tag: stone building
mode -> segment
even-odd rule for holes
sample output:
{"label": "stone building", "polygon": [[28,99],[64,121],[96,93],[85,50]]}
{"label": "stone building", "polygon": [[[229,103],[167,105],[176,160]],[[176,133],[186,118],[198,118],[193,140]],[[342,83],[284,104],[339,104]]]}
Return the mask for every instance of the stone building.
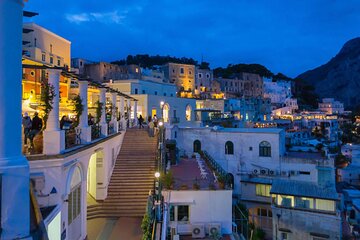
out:
{"label": "stone building", "polygon": [[171,63],[167,63],[162,67],[163,69],[166,80],[170,83],[174,83],[176,85],[179,92],[183,92],[185,97],[191,97],[195,89],[195,67],[196,66],[187,64]]}

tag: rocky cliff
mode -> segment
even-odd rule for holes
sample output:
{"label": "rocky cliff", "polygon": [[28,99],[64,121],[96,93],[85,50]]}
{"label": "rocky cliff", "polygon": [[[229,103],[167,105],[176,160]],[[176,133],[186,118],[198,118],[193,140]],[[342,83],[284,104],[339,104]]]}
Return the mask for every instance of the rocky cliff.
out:
{"label": "rocky cliff", "polygon": [[319,67],[301,74],[297,77],[304,80],[315,87],[315,91],[321,98],[328,97],[333,97],[340,101],[344,102],[345,106],[350,108],[360,104],[360,38],[356,38],[346,42],[338,54],[327,63]]}

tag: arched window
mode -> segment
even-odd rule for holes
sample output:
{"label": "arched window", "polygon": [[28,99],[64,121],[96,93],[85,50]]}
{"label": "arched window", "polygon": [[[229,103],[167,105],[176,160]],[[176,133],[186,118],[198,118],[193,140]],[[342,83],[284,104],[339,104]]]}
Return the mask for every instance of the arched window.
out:
{"label": "arched window", "polygon": [[259,145],[259,156],[267,157],[271,157],[271,145],[270,143],[266,141],[262,141]]}
{"label": "arched window", "polygon": [[186,119],[187,121],[191,121],[191,107],[192,106],[188,105],[186,107]]}
{"label": "arched window", "polygon": [[234,145],[231,141],[227,141],[225,144],[225,154],[228,155],[233,155],[234,153]]}

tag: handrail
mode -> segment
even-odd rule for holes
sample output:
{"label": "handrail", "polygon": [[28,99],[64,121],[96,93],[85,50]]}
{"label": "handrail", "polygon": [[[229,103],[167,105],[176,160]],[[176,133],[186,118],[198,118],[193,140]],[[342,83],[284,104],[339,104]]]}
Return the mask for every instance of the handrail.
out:
{"label": "handrail", "polygon": [[225,182],[225,186],[231,186],[231,180],[228,172],[224,170],[220,164],[209,155],[206,151],[202,151],[201,153],[200,151],[201,156],[206,160],[215,171],[216,173],[224,178]]}

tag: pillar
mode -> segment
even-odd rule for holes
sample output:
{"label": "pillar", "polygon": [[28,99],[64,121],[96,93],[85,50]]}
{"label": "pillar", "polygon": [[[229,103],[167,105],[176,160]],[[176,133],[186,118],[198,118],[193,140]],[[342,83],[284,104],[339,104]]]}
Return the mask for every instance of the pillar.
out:
{"label": "pillar", "polygon": [[127,114],[129,123],[129,127],[132,127],[131,112],[131,108],[130,110],[131,106],[130,103],[130,99],[127,99]]}
{"label": "pillar", "polygon": [[136,122],[137,119],[137,101],[134,101],[134,118]]}
{"label": "pillar", "polygon": [[108,129],[106,121],[106,114],[105,110],[106,102],[106,89],[104,88],[100,88],[100,95],[99,102],[103,104],[102,109],[101,120],[100,118],[101,133],[103,136],[107,136],[108,134]]}
{"label": "pillar", "polygon": [[118,123],[116,113],[117,93],[111,93],[112,106],[113,108],[112,112],[111,123],[112,123],[114,128],[114,132],[117,133],[118,131]]}
{"label": "pillar", "polygon": [[30,215],[29,184],[29,167],[28,162],[25,157],[21,155],[21,130],[22,72],[22,1],[18,0],[0,0],[0,34],[1,38],[0,45],[0,106],[1,111],[0,118],[0,182],[2,191],[1,198],[1,228],[0,239],[33,239],[29,236],[30,228]]}
{"label": "pillar", "polygon": [[65,131],[60,130],[59,124],[59,88],[60,74],[62,70],[56,69],[47,69],[48,77],[48,82],[50,86],[53,86],[55,94],[53,100],[52,109],[49,114],[48,119],[46,124],[46,128],[43,134],[44,139],[43,140],[43,153],[47,155],[58,154],[62,152],[65,148]]}
{"label": "pillar", "polygon": [[79,85],[79,95],[82,101],[83,107],[83,111],[81,115],[79,120],[79,124],[78,128],[82,129],[81,130],[81,134],[80,136],[81,140],[81,143],[86,143],[91,142],[91,128],[88,124],[88,82],[86,81],[78,81]]}
{"label": "pillar", "polygon": [[119,108],[120,114],[120,120],[122,124],[122,130],[125,130],[126,128],[126,121],[124,115],[124,114],[125,98],[122,96],[120,96]]}

